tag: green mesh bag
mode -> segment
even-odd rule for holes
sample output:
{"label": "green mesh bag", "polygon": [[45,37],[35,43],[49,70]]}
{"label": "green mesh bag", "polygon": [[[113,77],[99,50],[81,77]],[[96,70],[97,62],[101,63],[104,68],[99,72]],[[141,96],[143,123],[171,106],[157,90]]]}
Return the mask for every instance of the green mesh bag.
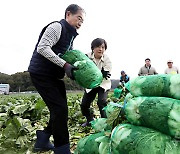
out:
{"label": "green mesh bag", "polygon": [[89,59],[85,54],[78,50],[68,50],[70,51],[66,51],[66,53],[61,57],[68,62],[68,63],[73,64],[78,61],[89,60]]}
{"label": "green mesh bag", "polygon": [[100,143],[99,148],[99,154],[111,154],[111,150],[110,139],[111,141],[110,136],[110,132],[105,132],[105,136],[102,136],[96,139],[95,141]]}
{"label": "green mesh bag", "polygon": [[110,118],[113,114],[115,112],[119,112],[117,113],[118,115],[120,111],[119,107],[115,106],[114,106],[109,103],[106,107],[105,106],[103,110],[105,110],[107,118]]}
{"label": "green mesh bag", "polygon": [[74,73],[75,81],[81,86],[85,88],[92,89],[97,87],[102,83],[103,77],[101,72],[92,60],[89,59],[85,54],[78,50],[69,50],[71,51],[67,51],[62,57],[62,59],[63,59],[72,65],[76,66],[78,69],[73,72]]}
{"label": "green mesh bag", "polygon": [[128,100],[125,106],[125,112],[127,120],[132,124],[144,126],[155,129],[161,132],[172,136],[176,138],[176,139],[180,139],[180,100],[164,97],[135,97]]}
{"label": "green mesh bag", "polygon": [[109,130],[111,130],[112,126],[108,125],[107,122],[107,118],[99,118],[90,122],[92,127],[95,131],[95,132],[99,132]]}
{"label": "green mesh bag", "polygon": [[95,140],[100,137],[104,136],[104,132],[99,132],[101,133],[92,134],[81,139],[79,141],[77,145],[77,147],[75,151],[75,154],[99,154],[99,148],[100,142],[96,142]]}
{"label": "green mesh bag", "polygon": [[154,75],[144,76],[140,76],[129,81],[129,82],[126,86],[126,87],[130,92],[132,95],[137,96],[158,96],[169,97],[177,99],[180,99],[180,74],[172,75],[164,74],[160,74],[162,75]]}
{"label": "green mesh bag", "polygon": [[116,98],[120,98],[121,94],[123,89],[117,88],[115,88],[114,91],[114,97]]}
{"label": "green mesh bag", "polygon": [[127,124],[121,124],[113,129],[111,136],[111,153],[114,154],[179,154],[180,148],[180,144],[177,140],[173,140],[170,136],[164,134],[149,128]]}

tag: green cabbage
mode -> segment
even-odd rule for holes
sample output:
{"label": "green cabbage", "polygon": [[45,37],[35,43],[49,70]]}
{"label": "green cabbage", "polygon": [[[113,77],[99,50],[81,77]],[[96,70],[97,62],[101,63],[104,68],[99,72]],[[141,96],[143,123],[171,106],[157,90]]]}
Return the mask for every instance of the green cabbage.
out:
{"label": "green cabbage", "polygon": [[155,96],[168,97],[178,99],[180,99],[180,74],[173,75],[165,74],[160,74],[162,75],[158,75],[140,76],[135,78],[131,80],[125,85],[126,87],[130,92],[133,96]]}
{"label": "green cabbage", "polygon": [[124,89],[116,88],[114,90],[114,97],[116,98],[120,98],[121,94],[123,90]]}
{"label": "green cabbage", "polygon": [[106,136],[102,136],[98,138],[94,141],[99,142],[100,142],[99,149],[99,154],[110,154],[110,148],[111,150],[110,143],[110,136],[108,135]]}
{"label": "green cabbage", "polygon": [[121,124],[113,129],[111,136],[111,153],[116,154],[179,154],[180,148],[180,143],[176,140],[171,139],[171,137],[149,128],[139,126],[135,126],[130,124]]}
{"label": "green cabbage", "polygon": [[94,63],[90,60],[84,60],[82,61],[78,61],[74,63],[74,67],[75,66],[79,69],[74,71],[74,75],[76,82],[80,85],[85,88],[92,89],[99,86],[102,82],[103,79],[101,71],[99,70],[95,64],[96,63]]}
{"label": "green cabbage", "polygon": [[92,134],[81,139],[79,141],[77,145],[77,147],[75,151],[75,154],[99,154],[99,148],[100,142],[96,142],[95,140],[100,137],[104,136],[104,132],[99,132],[101,133]]}
{"label": "green cabbage", "polygon": [[125,106],[125,111],[127,120],[131,123],[136,125],[140,125],[155,129],[166,134],[170,135],[175,138],[180,139],[180,100],[164,97],[135,97],[133,98],[128,100],[126,105]]}
{"label": "green cabbage", "polygon": [[[107,118],[109,119],[110,118],[115,114],[116,116],[117,117],[121,109],[120,107],[113,105],[110,103],[105,107],[104,108],[103,110],[105,110]],[[122,106],[122,103],[116,103],[117,105]]]}
{"label": "green cabbage", "polygon": [[94,130],[96,131],[94,132],[99,132],[107,130],[111,130],[112,127],[111,126],[107,124],[107,118],[98,118],[98,119],[91,121],[91,125]]}
{"label": "green cabbage", "polygon": [[76,66],[78,69],[74,71],[74,73],[75,81],[81,86],[85,88],[92,89],[99,86],[102,83],[103,77],[101,72],[92,60],[89,59],[85,54],[78,50],[69,50],[71,51],[67,51],[62,57],[62,59],[63,59],[72,65]]}

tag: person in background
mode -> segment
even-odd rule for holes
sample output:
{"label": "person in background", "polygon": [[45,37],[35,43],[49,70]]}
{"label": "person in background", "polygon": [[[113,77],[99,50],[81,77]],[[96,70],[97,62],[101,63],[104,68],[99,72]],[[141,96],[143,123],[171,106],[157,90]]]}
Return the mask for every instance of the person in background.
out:
{"label": "person in background", "polygon": [[[66,91],[63,79],[65,73],[69,78],[73,79],[73,73],[74,67],[62,59],[59,55],[63,55],[67,51],[72,49],[74,39],[78,35],[77,31],[81,26],[83,22],[84,18],[85,12],[81,7],[75,4],[71,4],[66,8],[65,13],[65,18],[59,21],[52,22],[43,28],[41,32],[30,62],[28,69],[33,83],[38,92],[44,101],[48,108],[50,113],[50,117],[49,122],[47,126],[44,130],[39,130],[36,132],[37,138],[34,148],[34,152],[43,151],[54,150],[55,154],[70,154],[69,135],[67,121],[68,123],[68,108],[67,104]],[[54,145],[49,141],[50,135],[53,135]]]}
{"label": "person in background", "polygon": [[173,66],[173,61],[172,60],[168,60],[167,62],[168,68],[165,69],[165,74],[179,74],[179,69],[175,66]]}
{"label": "person in background", "polygon": [[153,75],[158,74],[155,69],[155,68],[151,66],[151,60],[148,58],[146,58],[145,61],[145,65],[144,66],[140,68],[138,75],[139,76]]}
{"label": "person in background", "polygon": [[129,76],[125,73],[126,72],[122,70],[121,73],[120,79],[120,83],[126,83],[130,80]]}
{"label": "person in background", "polygon": [[104,53],[107,48],[107,44],[105,40],[101,38],[97,38],[93,40],[91,44],[91,50],[93,51],[87,54],[86,54],[97,66],[101,71],[104,79],[99,87],[92,89],[85,89],[81,104],[81,109],[83,116],[85,116],[87,121],[83,124],[82,125],[83,127],[88,126],[90,126],[90,121],[94,120],[93,119],[93,116],[90,111],[90,106],[96,96],[96,94],[98,94],[98,98],[97,105],[98,105],[101,117],[102,118],[106,118],[106,114],[104,110],[103,109],[107,104],[106,99],[107,101],[107,97],[108,91],[111,87],[111,83],[110,78],[111,74],[110,74],[112,66],[111,62],[108,56]]}

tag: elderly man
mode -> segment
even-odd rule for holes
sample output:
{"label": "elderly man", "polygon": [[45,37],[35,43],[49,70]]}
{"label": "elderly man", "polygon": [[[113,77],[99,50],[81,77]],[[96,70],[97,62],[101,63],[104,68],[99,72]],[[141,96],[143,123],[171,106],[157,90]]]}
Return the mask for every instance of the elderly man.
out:
{"label": "elderly man", "polygon": [[172,60],[168,60],[167,62],[168,68],[165,69],[165,74],[179,74],[179,69],[177,67],[173,66],[173,61]]}

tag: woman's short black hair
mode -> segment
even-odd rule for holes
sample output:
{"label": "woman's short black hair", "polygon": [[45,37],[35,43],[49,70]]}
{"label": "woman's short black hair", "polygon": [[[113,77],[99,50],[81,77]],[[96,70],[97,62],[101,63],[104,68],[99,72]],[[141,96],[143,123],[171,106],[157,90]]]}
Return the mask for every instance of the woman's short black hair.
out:
{"label": "woman's short black hair", "polygon": [[76,14],[79,10],[81,10],[85,13],[84,9],[79,6],[76,4],[71,4],[66,8],[65,13],[65,17],[66,19],[66,15],[69,10],[72,14]]}
{"label": "woman's short black hair", "polygon": [[104,42],[105,48],[106,51],[107,47],[107,43],[104,39],[100,38],[97,38],[93,40],[91,44],[91,49],[93,52],[94,48],[101,46]]}

